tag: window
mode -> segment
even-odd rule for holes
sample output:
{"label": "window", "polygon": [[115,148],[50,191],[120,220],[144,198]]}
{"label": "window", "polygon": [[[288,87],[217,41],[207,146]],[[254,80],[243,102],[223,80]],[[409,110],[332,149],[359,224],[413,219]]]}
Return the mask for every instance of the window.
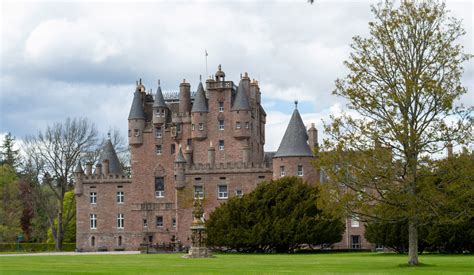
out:
{"label": "window", "polygon": [[356,228],[358,228],[360,225],[359,218],[357,216],[353,216],[351,219],[351,227]]}
{"label": "window", "polygon": [[138,129],[134,129],[134,136],[137,137],[140,135],[140,130]]}
{"label": "window", "polygon": [[163,217],[161,216],[156,216],[156,226],[159,227],[163,227]]}
{"label": "window", "polygon": [[156,133],[155,131],[156,138],[162,138],[162,127],[156,127],[155,129]]}
{"label": "window", "polygon": [[117,194],[117,203],[124,203],[124,192],[122,191],[118,191]]}
{"label": "window", "polygon": [[188,146],[192,146],[192,139],[187,139],[187,144]]}
{"label": "window", "polygon": [[119,229],[123,229],[124,227],[124,215],[123,213],[119,213],[117,216],[117,228]]}
{"label": "window", "polygon": [[176,218],[172,218],[172,227],[176,227]]}
{"label": "window", "polygon": [[224,102],[219,102],[219,112],[224,112]]}
{"label": "window", "polygon": [[236,197],[237,197],[241,198],[243,195],[243,191],[239,189],[237,190],[236,191]]}
{"label": "window", "polygon": [[218,125],[218,129],[220,130],[224,130],[224,120],[219,120]]}
{"label": "window", "polygon": [[175,154],[176,149],[176,145],[175,144],[171,144],[171,151],[170,149],[171,154]]}
{"label": "window", "polygon": [[280,176],[283,177],[285,176],[285,167],[284,166],[280,166]]}
{"label": "window", "polygon": [[203,131],[204,129],[204,124],[203,123],[199,123],[198,127],[199,126],[198,130],[199,128],[199,131]]}
{"label": "window", "polygon": [[191,127],[192,127],[192,131],[195,131],[195,124],[192,124]]}
{"label": "window", "polygon": [[182,124],[178,124],[176,125],[177,133],[181,133],[182,130],[181,125]]}
{"label": "window", "polygon": [[91,246],[94,247],[95,245],[95,236],[92,236],[91,239]]}
{"label": "window", "polygon": [[360,240],[360,236],[358,235],[351,235],[351,248],[354,249],[360,249],[361,247]]}
{"label": "window", "polygon": [[162,177],[155,177],[155,197],[158,198],[163,198],[164,196],[164,178]]}
{"label": "window", "polygon": [[241,123],[240,122],[236,122],[236,124],[235,128],[237,129],[241,129]]}
{"label": "window", "polygon": [[156,155],[162,155],[162,145],[156,145],[155,149],[156,153]]}
{"label": "window", "polygon": [[97,193],[95,192],[90,192],[90,203],[92,204],[96,204],[97,202]]}
{"label": "window", "polygon": [[97,214],[90,214],[90,228],[92,229],[96,229],[97,227]]}
{"label": "window", "polygon": [[227,199],[228,197],[228,192],[227,185],[219,185],[218,188],[218,198],[221,199]]}
{"label": "window", "polygon": [[297,168],[297,175],[299,176],[303,176],[304,174],[303,170],[303,166],[302,165],[298,165]]}
{"label": "window", "polygon": [[122,236],[119,236],[118,239],[118,246],[122,246]]}
{"label": "window", "polygon": [[144,228],[148,227],[148,224],[147,219],[143,219],[143,227],[146,227]]}
{"label": "window", "polygon": [[198,199],[196,198],[203,199],[204,197],[203,186],[194,186],[194,198],[195,198]]}
{"label": "window", "polygon": [[160,111],[161,117],[165,117],[165,110],[163,109]]}
{"label": "window", "polygon": [[245,129],[249,129],[250,127],[250,126],[249,122],[246,122],[245,125]]}
{"label": "window", "polygon": [[219,150],[224,150],[224,140],[219,140]]}

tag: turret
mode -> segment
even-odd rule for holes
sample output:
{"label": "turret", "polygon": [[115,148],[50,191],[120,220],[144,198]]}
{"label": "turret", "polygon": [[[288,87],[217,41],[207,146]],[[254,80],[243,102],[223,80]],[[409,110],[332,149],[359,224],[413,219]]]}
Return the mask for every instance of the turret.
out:
{"label": "turret", "polygon": [[218,70],[215,74],[216,80],[217,82],[221,82],[225,81],[225,74],[223,70],[222,72],[222,68],[220,63],[218,66]]}
{"label": "turret", "polygon": [[143,102],[141,89],[142,84],[139,85],[141,86],[137,86],[132,103],[128,119],[129,140],[129,144],[134,145],[138,145],[143,143],[143,132],[145,125],[145,115],[143,107]]}
{"label": "turret", "polygon": [[160,84],[160,80],[158,80],[158,86],[157,91],[155,95],[153,106],[153,123],[157,126],[165,124],[168,112],[168,108],[165,102],[162,92]]}
{"label": "turret", "polygon": [[84,172],[80,162],[79,160],[76,167],[74,171],[75,185],[75,189],[74,191],[75,195],[79,196],[83,194],[83,180]]}
{"label": "turret", "polygon": [[238,87],[236,97],[235,95],[234,101],[232,105],[231,110],[233,118],[233,132],[235,138],[240,139],[249,138],[251,135],[251,107],[249,103],[247,93],[245,90],[246,80],[242,79],[241,80]]}
{"label": "turret", "polygon": [[196,93],[193,105],[191,111],[191,138],[201,140],[207,138],[208,129],[207,120],[207,113],[209,112],[206,98],[202,83],[200,82]]}
{"label": "turret", "polygon": [[187,145],[186,148],[184,155],[186,162],[186,163],[188,167],[192,165],[193,161],[192,157],[192,153],[193,151],[189,145]]}
{"label": "turret", "polygon": [[189,107],[191,107],[190,84],[185,82],[187,81],[184,78],[183,81],[180,85],[179,100],[179,113],[189,113],[191,108]]}
{"label": "turret", "polygon": [[212,143],[212,141],[211,140],[209,145],[208,152],[208,162],[210,167],[214,167],[215,163],[215,149]]}
{"label": "turret", "polygon": [[316,183],[319,179],[319,174],[312,165],[313,153],[308,142],[308,135],[304,124],[297,108],[297,101],[295,101],[295,109],[289,123],[279,147],[273,158],[273,179],[278,179],[285,176],[295,176],[302,177],[310,183]]}
{"label": "turret", "polygon": [[313,153],[315,150],[318,146],[318,132],[316,128],[314,123],[311,123],[311,125],[309,129],[308,130],[308,139],[309,145]]}
{"label": "turret", "polygon": [[176,158],[174,163],[175,181],[175,188],[180,189],[184,187],[185,185],[185,174],[186,160],[183,155],[182,150],[180,145],[178,153],[176,154]]}

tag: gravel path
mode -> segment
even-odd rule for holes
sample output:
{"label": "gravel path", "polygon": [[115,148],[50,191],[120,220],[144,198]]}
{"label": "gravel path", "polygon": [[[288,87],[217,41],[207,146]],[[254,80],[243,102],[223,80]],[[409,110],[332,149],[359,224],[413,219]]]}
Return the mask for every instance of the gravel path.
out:
{"label": "gravel path", "polygon": [[21,256],[51,256],[51,255],[55,256],[60,255],[68,256],[85,255],[97,255],[95,254],[106,255],[108,254],[113,255],[123,255],[136,254],[140,254],[140,251],[111,251],[109,252],[47,252],[31,253],[27,253],[5,254],[0,254],[0,257]]}

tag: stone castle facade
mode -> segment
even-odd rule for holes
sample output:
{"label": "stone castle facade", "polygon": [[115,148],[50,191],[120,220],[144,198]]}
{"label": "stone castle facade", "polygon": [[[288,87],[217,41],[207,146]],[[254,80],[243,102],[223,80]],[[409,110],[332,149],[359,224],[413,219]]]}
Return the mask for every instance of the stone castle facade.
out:
{"label": "stone castle facade", "polygon": [[[158,244],[178,242],[186,246],[190,244],[190,227],[193,218],[192,211],[194,199],[201,199],[206,219],[211,211],[231,197],[238,197],[250,192],[261,182],[288,176],[301,177],[312,185],[320,182],[320,175],[311,164],[314,149],[318,144],[318,134],[314,124],[307,130],[296,107],[277,152],[264,152],[266,115],[261,103],[261,92],[257,81],[251,81],[246,72],[237,84],[226,79],[220,65],[213,78],[206,80],[205,84],[199,82],[196,93],[191,93],[191,85],[184,80],[179,86],[179,94],[168,93],[164,95],[159,85],[154,96],[147,92],[141,81],[137,84],[130,110],[128,121],[128,137],[131,154],[131,177],[125,175],[110,140],[106,142],[94,171],[91,163],[86,164],[85,172],[80,164],[75,168],[77,213],[77,248],[84,251],[111,250],[137,250],[141,244]],[[363,225],[348,218],[346,231],[341,242],[333,246],[337,248],[373,248],[363,237]]]}

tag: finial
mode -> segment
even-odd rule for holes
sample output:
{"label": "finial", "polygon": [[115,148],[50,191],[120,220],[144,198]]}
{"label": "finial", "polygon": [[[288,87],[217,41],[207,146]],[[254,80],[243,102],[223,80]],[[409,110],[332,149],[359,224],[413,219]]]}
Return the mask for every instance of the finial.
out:
{"label": "finial", "polygon": [[295,107],[296,110],[298,106],[298,100],[296,100],[294,101]]}
{"label": "finial", "polygon": [[160,79],[158,79],[158,86],[160,86]]}
{"label": "finial", "polygon": [[183,83],[186,83],[186,79],[183,79]]}
{"label": "finial", "polygon": [[142,79],[140,77],[139,82],[139,84],[142,85]]}
{"label": "finial", "polygon": [[138,81],[136,81],[136,85],[138,88]]}
{"label": "finial", "polygon": [[221,64],[218,65],[218,69],[220,72],[221,68]]}
{"label": "finial", "polygon": [[110,130],[107,134],[108,138],[109,141],[111,139],[111,135]]}
{"label": "finial", "polygon": [[202,75],[200,75],[199,78],[200,82],[202,82]]}
{"label": "finial", "polygon": [[242,73],[240,73],[240,79],[242,79]]}
{"label": "finial", "polygon": [[248,77],[248,72],[245,72],[244,75],[246,77]]}

